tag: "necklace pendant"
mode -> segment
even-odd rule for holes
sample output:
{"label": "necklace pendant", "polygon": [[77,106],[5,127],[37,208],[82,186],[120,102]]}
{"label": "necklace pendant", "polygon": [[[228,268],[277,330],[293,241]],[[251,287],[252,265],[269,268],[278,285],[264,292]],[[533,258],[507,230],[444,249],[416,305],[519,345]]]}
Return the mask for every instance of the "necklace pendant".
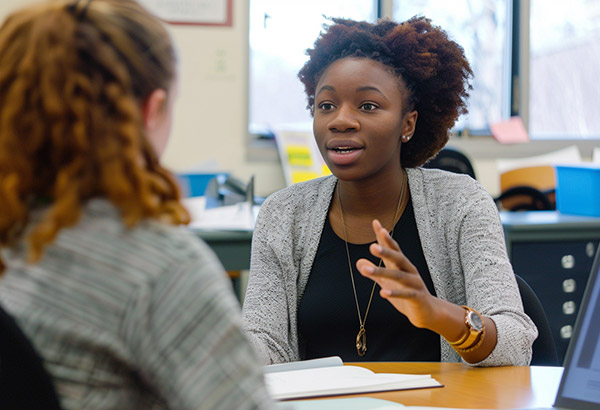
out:
{"label": "necklace pendant", "polygon": [[366,332],[364,326],[361,326],[356,338],[356,344],[357,352],[359,356],[363,356],[365,355],[367,350],[366,341]]}

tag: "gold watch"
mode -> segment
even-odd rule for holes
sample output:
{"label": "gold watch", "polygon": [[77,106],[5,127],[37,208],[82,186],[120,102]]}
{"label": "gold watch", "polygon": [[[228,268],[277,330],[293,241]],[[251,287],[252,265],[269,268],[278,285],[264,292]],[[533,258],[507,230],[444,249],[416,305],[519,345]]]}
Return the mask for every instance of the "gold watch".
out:
{"label": "gold watch", "polygon": [[451,346],[458,351],[469,351],[478,346],[483,339],[485,328],[483,318],[479,312],[467,306],[462,306],[465,310],[465,323],[468,329],[468,333],[456,342],[450,342]]}

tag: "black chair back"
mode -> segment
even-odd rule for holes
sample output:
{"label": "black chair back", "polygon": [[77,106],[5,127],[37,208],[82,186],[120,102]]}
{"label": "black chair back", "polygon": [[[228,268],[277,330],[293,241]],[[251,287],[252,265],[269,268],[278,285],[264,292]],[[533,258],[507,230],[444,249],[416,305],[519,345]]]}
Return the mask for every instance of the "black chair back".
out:
{"label": "black chair back", "polygon": [[451,147],[444,147],[438,154],[423,165],[424,168],[431,168],[440,169],[456,173],[465,174],[469,175],[474,179],[476,179],[475,172],[471,162],[465,154]]}
{"label": "black chair back", "polygon": [[49,410],[60,409],[60,404],[51,379],[43,366],[42,361],[29,340],[12,317],[0,306],[0,408],[15,410],[45,409]]}
{"label": "black chair back", "polygon": [[533,344],[532,348],[533,350],[531,365],[550,366],[557,366],[561,365],[559,361],[555,343],[552,335],[552,331],[546,315],[542,305],[534,291],[524,279],[518,275],[515,275],[523,303],[525,313],[532,319],[538,330],[538,337]]}
{"label": "black chair back", "polygon": [[528,186],[516,186],[508,189],[499,196],[494,199],[498,207],[502,209],[504,200],[515,198],[514,203],[504,210],[511,211],[528,211],[551,210],[556,210],[556,205],[550,201],[549,196],[554,194],[554,190],[545,191],[541,191],[534,187]]}

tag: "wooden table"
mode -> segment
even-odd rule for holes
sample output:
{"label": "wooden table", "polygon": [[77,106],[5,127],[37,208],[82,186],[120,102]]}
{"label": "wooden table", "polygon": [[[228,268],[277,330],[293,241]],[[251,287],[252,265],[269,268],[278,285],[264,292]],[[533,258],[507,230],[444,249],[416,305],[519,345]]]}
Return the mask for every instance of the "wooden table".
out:
{"label": "wooden table", "polygon": [[401,403],[405,405],[463,408],[496,409],[513,409],[531,407],[551,407],[554,401],[562,373],[563,367],[545,367],[541,366],[517,367],[474,368],[460,363],[424,363],[400,362],[394,363],[374,362],[372,363],[347,363],[354,365],[366,367],[377,373],[398,373],[429,374],[445,386],[441,388],[433,388],[387,392],[371,393],[362,395]]}

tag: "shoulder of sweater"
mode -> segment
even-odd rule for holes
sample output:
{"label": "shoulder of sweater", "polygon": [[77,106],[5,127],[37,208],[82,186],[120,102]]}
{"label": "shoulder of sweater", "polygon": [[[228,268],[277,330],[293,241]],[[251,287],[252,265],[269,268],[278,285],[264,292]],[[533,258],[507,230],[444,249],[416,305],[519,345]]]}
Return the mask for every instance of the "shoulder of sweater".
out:
{"label": "shoulder of sweater", "polygon": [[490,196],[486,189],[476,180],[465,174],[460,174],[442,170],[423,168],[420,167],[407,169],[411,187],[416,186],[423,189],[424,193],[435,194],[447,194],[459,197],[467,195]]}
{"label": "shoulder of sweater", "polygon": [[331,175],[322,177],[294,184],[275,192],[267,198],[261,207],[266,209],[279,208],[288,204],[293,204],[296,206],[303,204],[309,204],[313,203],[317,197],[330,195],[335,185],[336,178]]}
{"label": "shoulder of sweater", "polygon": [[[116,246],[130,252],[151,253],[155,256],[180,264],[185,260],[191,260],[207,252],[208,248],[192,231],[184,226],[174,225],[157,220],[150,219],[141,221],[132,227],[125,226],[115,206],[106,200],[94,199],[85,208],[79,226],[81,233],[89,238],[96,237],[99,246]],[[94,231],[94,236],[85,232]]]}

